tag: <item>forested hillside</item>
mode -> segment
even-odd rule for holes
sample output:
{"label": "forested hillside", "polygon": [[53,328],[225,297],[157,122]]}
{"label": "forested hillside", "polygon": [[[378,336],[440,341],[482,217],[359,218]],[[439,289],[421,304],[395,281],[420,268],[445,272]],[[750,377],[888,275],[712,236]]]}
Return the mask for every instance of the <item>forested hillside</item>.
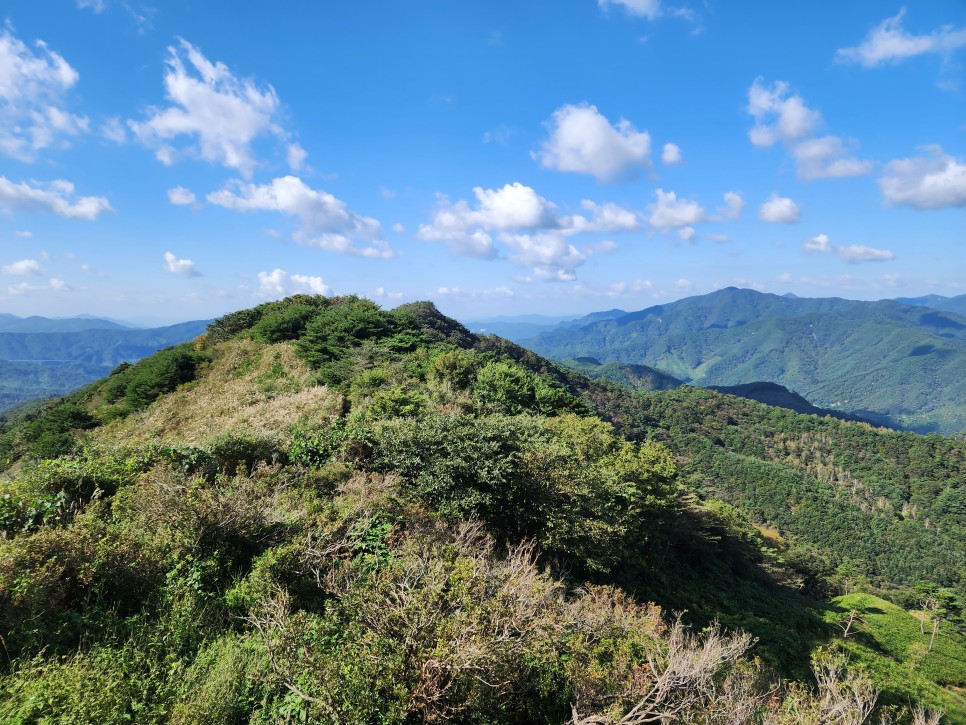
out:
{"label": "forested hillside", "polygon": [[499,338],[475,336],[425,302],[384,311],[364,299],[301,296],[226,315],[190,344],[171,347],[5,426],[0,443],[5,468],[0,485],[0,628],[4,655],[0,684],[0,720],[5,722],[348,723],[785,723],[938,722],[966,722],[963,619],[966,444],[798,414],[691,387],[643,394],[589,379]]}
{"label": "forested hillside", "polygon": [[649,365],[682,381],[705,386],[730,386],[764,381],[781,384],[815,404],[883,424],[923,432],[959,433],[966,430],[966,319],[950,312],[886,300],[875,302],[787,297],[729,288],[707,295],[689,298],[574,329],[555,330],[525,341],[527,348],[559,360],[591,356],[603,362]]}
{"label": "forested hillside", "polygon": [[55,320],[44,318],[18,318],[8,316],[0,321],[0,384],[0,413],[27,401],[63,395],[106,375],[118,364],[134,362],[162,348],[188,340],[202,333],[208,321],[193,321],[165,327],[146,329],[130,329],[106,320],[78,318]]}

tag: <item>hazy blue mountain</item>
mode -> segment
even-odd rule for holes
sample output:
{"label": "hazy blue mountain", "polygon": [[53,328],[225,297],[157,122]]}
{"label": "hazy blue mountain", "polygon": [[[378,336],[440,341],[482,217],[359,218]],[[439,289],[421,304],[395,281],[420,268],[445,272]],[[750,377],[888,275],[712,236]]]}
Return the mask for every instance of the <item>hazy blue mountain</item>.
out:
{"label": "hazy blue mountain", "polygon": [[0,332],[46,333],[72,332],[96,329],[132,329],[131,327],[112,320],[85,315],[69,318],[48,318],[39,316],[21,317],[6,313],[0,313]]}
{"label": "hazy blue mountain", "polygon": [[[110,321],[73,318],[69,320],[46,320],[51,323],[103,323],[104,327],[62,331],[0,332],[0,412],[33,399],[59,396],[106,375],[121,362],[133,362],[152,354],[162,348],[187,341],[205,332],[206,321],[193,321],[154,329],[130,329]],[[5,323],[13,316],[2,316]],[[43,320],[47,318],[26,318],[26,320]]]}
{"label": "hazy blue mountain", "polygon": [[648,365],[688,383],[705,386],[731,386],[763,381],[777,383],[797,392],[813,404],[888,425],[926,432],[957,433],[966,429],[966,318],[928,307],[906,305],[893,300],[859,302],[835,298],[819,299],[795,298],[729,288],[707,295],[689,298],[577,328],[551,330],[527,341],[526,346],[541,354],[561,360],[590,356],[604,362]]}
{"label": "hazy blue mountain", "polygon": [[614,309],[581,316],[576,315],[556,317],[537,315],[503,316],[480,320],[464,322],[471,331],[480,334],[494,334],[514,342],[518,342],[552,330],[577,328],[603,320],[620,317],[627,314],[624,310]]}
{"label": "hazy blue mountain", "polygon": [[897,298],[896,301],[906,305],[930,307],[934,309],[956,313],[962,316],[966,316],[966,294],[957,296],[949,297],[938,295],[928,295],[920,297],[910,298]]}

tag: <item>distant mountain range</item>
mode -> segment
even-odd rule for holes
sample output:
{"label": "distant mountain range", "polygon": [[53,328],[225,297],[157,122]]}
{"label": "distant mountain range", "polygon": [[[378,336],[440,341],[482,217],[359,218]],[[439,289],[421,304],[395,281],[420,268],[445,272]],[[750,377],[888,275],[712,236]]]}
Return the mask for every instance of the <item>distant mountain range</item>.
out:
{"label": "distant mountain range", "polygon": [[21,317],[6,313],[0,313],[0,333],[12,332],[33,333],[45,333],[72,332],[95,329],[134,329],[134,326],[124,324],[113,320],[85,315],[68,318],[48,318],[39,316]]}
{"label": "distant mountain range", "polygon": [[59,396],[106,375],[121,362],[134,362],[162,348],[181,343],[196,337],[205,331],[207,321],[195,321],[151,329],[134,329],[113,321],[100,318],[80,317],[61,319],[38,317],[19,318],[12,315],[0,314],[0,413],[34,399]]}
{"label": "distant mountain range", "polygon": [[912,306],[924,306],[939,310],[952,312],[966,317],[966,294],[953,297],[947,297],[939,295],[930,295],[913,298],[896,298],[895,301]]}
{"label": "distant mountain range", "polygon": [[519,342],[547,331],[557,329],[575,329],[598,321],[616,318],[627,314],[625,310],[615,309],[581,316],[576,315],[555,317],[539,315],[504,316],[464,322],[470,331],[479,334],[493,334],[515,342]]}
{"label": "distant mountain range", "polygon": [[731,288],[577,326],[558,327],[523,342],[532,350],[555,359],[594,358],[602,363],[646,365],[685,382],[703,386],[736,386],[761,382],[779,383],[815,405],[882,424],[924,432],[959,433],[966,430],[966,316],[924,305],[926,301],[956,309],[966,301],[966,296],[916,298],[914,305],[894,300],[862,302],[836,298],[810,299]]}

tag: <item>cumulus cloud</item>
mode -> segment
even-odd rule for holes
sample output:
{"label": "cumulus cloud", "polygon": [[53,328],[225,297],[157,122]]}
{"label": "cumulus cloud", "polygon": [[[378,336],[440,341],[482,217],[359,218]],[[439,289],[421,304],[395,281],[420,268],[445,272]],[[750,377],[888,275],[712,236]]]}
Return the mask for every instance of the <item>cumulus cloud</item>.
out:
{"label": "cumulus cloud", "polygon": [[277,268],[270,272],[258,272],[259,290],[261,295],[271,297],[278,297],[296,294],[308,294],[328,296],[332,290],[320,276],[313,276],[298,274],[289,274],[283,269]]}
{"label": "cumulus cloud", "polygon": [[741,195],[736,192],[730,191],[724,194],[724,205],[716,210],[721,220],[737,220],[741,215],[747,205]]}
{"label": "cumulus cloud", "polygon": [[102,213],[113,210],[105,197],[85,196],[74,198],[74,184],[65,180],[58,180],[42,185],[32,185],[25,182],[15,183],[0,175],[0,208],[29,212],[48,211],[66,218],[90,221],[94,220]]}
{"label": "cumulus cloud", "polygon": [[185,187],[177,186],[167,191],[167,195],[170,203],[174,205],[190,205],[195,203],[196,199],[195,194]]}
{"label": "cumulus cloud", "polygon": [[196,277],[201,275],[196,269],[194,261],[187,259],[178,259],[172,252],[165,252],[164,257],[165,263],[164,267],[166,271],[177,276],[188,277]]}
{"label": "cumulus cloud", "polygon": [[615,233],[633,231],[641,228],[641,221],[638,214],[613,203],[598,204],[589,200],[583,200],[580,207],[590,215],[576,214],[565,217],[561,220],[561,226],[568,233]]}
{"label": "cumulus cloud", "polygon": [[0,273],[5,275],[18,276],[43,275],[44,272],[38,261],[31,259],[24,259],[15,261],[0,267]]}
{"label": "cumulus cloud", "polygon": [[663,146],[662,155],[662,162],[666,165],[677,165],[683,162],[683,157],[680,149],[675,143],[667,143]]}
{"label": "cumulus cloud", "polygon": [[147,146],[154,149],[156,157],[167,166],[186,156],[198,158],[236,170],[248,178],[257,164],[253,143],[259,138],[268,137],[285,146],[289,163],[294,171],[303,165],[306,155],[303,149],[289,141],[289,135],[280,124],[280,101],[272,86],[261,88],[251,79],[239,79],[221,62],[212,63],[196,47],[181,39],[179,45],[169,47],[164,82],[168,106],[149,108],[146,120],[128,122],[135,136]]}
{"label": "cumulus cloud", "polygon": [[49,49],[43,41],[36,41],[32,48],[11,34],[7,29],[0,34],[0,152],[22,161],[29,162],[35,160],[37,152],[48,147],[68,145],[68,139],[88,131],[90,122],[86,117],[73,114],[65,109],[67,92],[78,82],[79,74],[61,55]]}
{"label": "cumulus cloud", "polygon": [[647,221],[654,228],[663,231],[671,229],[681,229],[707,220],[704,209],[696,202],[685,199],[679,199],[674,191],[666,192],[662,189],[657,189],[655,193],[657,201],[647,207],[648,216]]}
{"label": "cumulus cloud", "polygon": [[500,244],[507,251],[509,260],[517,265],[531,267],[536,278],[545,281],[568,281],[575,278],[575,269],[593,255],[611,251],[617,246],[612,242],[578,247],[569,240],[575,235],[589,233],[608,233],[634,230],[640,227],[640,221],[636,214],[611,203],[599,204],[585,199],[581,205],[584,214],[561,215],[556,205],[538,194],[534,189],[517,182],[494,190],[477,187],[473,190],[477,202],[472,206],[465,199],[454,202],[445,197],[440,197],[431,223],[420,225],[417,235],[421,240],[446,243],[454,255],[496,260],[500,255]]}
{"label": "cumulus cloud", "polygon": [[895,256],[892,251],[879,249],[857,244],[842,246],[833,245],[829,237],[823,233],[804,241],[802,247],[806,252],[821,253],[834,253],[841,259],[850,264],[865,262],[879,262],[895,260]]}
{"label": "cumulus cloud", "polygon": [[646,18],[652,20],[660,16],[662,11],[661,4],[661,0],[598,0],[598,3],[601,8],[606,10],[613,5],[622,7],[629,14]]}
{"label": "cumulus cloud", "polygon": [[292,236],[298,243],[331,251],[366,257],[389,258],[395,256],[387,243],[380,239],[381,225],[376,219],[360,215],[350,210],[345,202],[324,191],[311,188],[298,177],[285,176],[263,185],[234,183],[221,190],[208,194],[206,198],[210,203],[239,212],[265,211],[282,213],[298,221],[298,228]]}
{"label": "cumulus cloud", "polygon": [[835,56],[837,61],[845,63],[856,63],[867,68],[877,67],[891,63],[898,63],[909,58],[925,54],[947,54],[966,45],[966,28],[956,28],[945,26],[925,35],[913,35],[903,28],[902,22],[907,10],[903,7],[897,15],[884,20],[870,32],[862,42],[857,46],[837,50]]}
{"label": "cumulus cloud", "polygon": [[883,176],[878,180],[885,202],[890,205],[908,205],[920,210],[966,206],[966,160],[957,159],[947,154],[938,146],[925,147],[926,155],[917,157],[894,160],[886,164]]}
{"label": "cumulus cloud", "polygon": [[638,132],[631,122],[622,118],[614,126],[592,105],[566,105],[555,111],[551,121],[546,124],[551,134],[543,143],[540,151],[531,154],[545,168],[561,171],[590,174],[603,182],[636,178],[641,169],[650,169],[650,135],[645,131]]}
{"label": "cumulus cloud", "polygon": [[769,147],[781,142],[796,162],[797,175],[802,179],[808,181],[817,179],[851,177],[867,174],[872,170],[872,162],[851,156],[849,146],[842,138],[830,135],[818,136],[817,132],[823,122],[819,112],[808,107],[800,96],[790,94],[789,85],[783,81],[777,81],[769,87],[764,85],[762,78],[757,78],[749,90],[747,111],[756,121],[748,135],[753,145],[760,147]]}
{"label": "cumulus cloud", "polygon": [[791,198],[779,196],[774,192],[769,199],[763,203],[758,212],[758,218],[763,221],[773,223],[796,223],[800,221],[801,213],[799,206]]}

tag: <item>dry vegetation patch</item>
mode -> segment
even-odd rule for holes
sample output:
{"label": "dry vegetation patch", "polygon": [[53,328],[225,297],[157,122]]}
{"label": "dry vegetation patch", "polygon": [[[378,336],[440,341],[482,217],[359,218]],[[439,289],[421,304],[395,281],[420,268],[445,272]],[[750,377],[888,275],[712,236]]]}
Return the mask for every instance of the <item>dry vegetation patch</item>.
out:
{"label": "dry vegetation patch", "polygon": [[270,435],[297,425],[310,426],[328,422],[342,411],[342,395],[316,383],[314,374],[297,356],[290,344],[259,345],[249,340],[231,340],[211,349],[212,361],[196,380],[163,397],[144,410],[112,422],[93,433],[94,438],[106,441],[125,439],[132,443],[153,441],[198,445],[215,435],[241,431],[263,435]]}

